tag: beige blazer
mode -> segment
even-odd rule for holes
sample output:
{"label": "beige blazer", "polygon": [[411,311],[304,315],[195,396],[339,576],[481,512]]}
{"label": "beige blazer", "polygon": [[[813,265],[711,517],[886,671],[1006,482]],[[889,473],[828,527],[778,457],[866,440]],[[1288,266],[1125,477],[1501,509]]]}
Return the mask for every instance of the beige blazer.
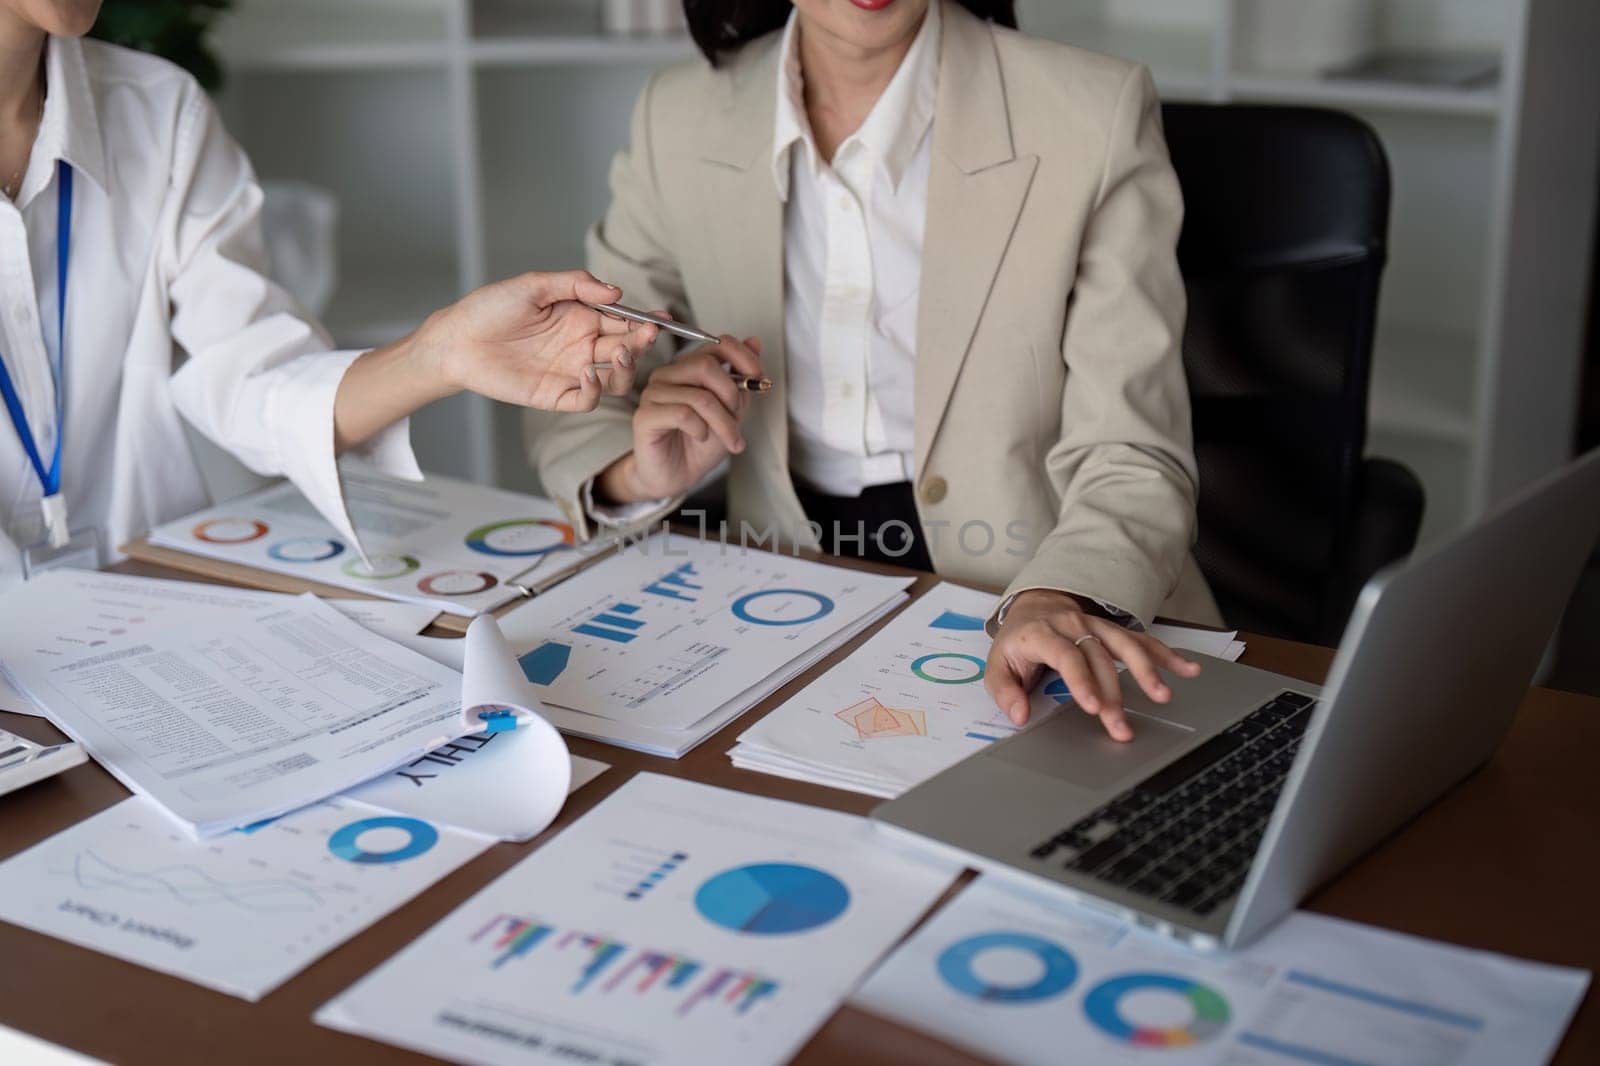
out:
{"label": "beige blazer", "polygon": [[[1189,402],[1179,353],[1186,302],[1175,253],[1182,214],[1181,194],[1167,156],[1153,84],[1143,67],[1002,29],[974,17],[952,0],[945,3],[917,335],[914,429],[918,511],[936,569],[946,578],[987,587],[1062,589],[1109,605],[1148,624],[1156,613],[1201,622],[1220,622],[1214,601],[1192,560],[1197,490]],[[752,401],[745,428],[747,450],[730,461],[727,484],[731,540],[745,523],[751,541],[776,533],[784,544],[816,545],[788,474],[785,369],[783,213],[771,169],[779,33],[748,44],[716,70],[698,60],[655,74],[637,102],[630,144],[613,163],[611,208],[589,237],[589,268],[622,288],[633,306],[662,307],[714,331],[761,337],[774,391]],[[631,449],[631,401],[618,399],[594,413],[530,421],[529,446],[545,487],[588,534],[580,497],[587,481]]]}

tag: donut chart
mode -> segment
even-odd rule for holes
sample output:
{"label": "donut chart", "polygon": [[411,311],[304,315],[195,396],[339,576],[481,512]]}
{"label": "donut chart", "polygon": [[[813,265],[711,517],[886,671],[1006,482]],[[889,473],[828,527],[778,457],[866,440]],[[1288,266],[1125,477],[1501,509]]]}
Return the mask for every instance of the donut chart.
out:
{"label": "donut chart", "polygon": [[270,531],[267,524],[258,520],[230,518],[217,518],[205,521],[196,525],[191,532],[195,539],[208,543],[224,545],[234,545],[246,543],[261,538]]}
{"label": "donut chart", "polygon": [[365,561],[359,558],[353,558],[341,566],[342,572],[348,576],[364,580],[385,580],[403,576],[420,568],[420,562],[414,556],[389,554],[373,554]]}
{"label": "donut chart", "polygon": [[477,594],[494,587],[498,582],[495,576],[486,572],[459,570],[452,570],[431,574],[418,581],[417,586],[420,591],[426,594],[444,596],[463,596]]}
{"label": "donut chart", "polygon": [[[834,610],[834,601],[821,593],[799,589],[770,589],[747,594],[735,600],[730,608],[737,618],[752,624],[775,627],[801,625],[823,618]],[[790,616],[787,612],[796,605],[796,600],[809,601],[814,606],[810,613]]]}
{"label": "donut chart", "polygon": [[346,550],[343,543],[332,538],[311,536],[293,538],[272,544],[268,549],[268,554],[271,558],[290,563],[313,563],[335,558]]}
{"label": "donut chart", "polygon": [[[1191,1046],[1216,1036],[1225,1028],[1231,1017],[1229,1005],[1220,993],[1188,978],[1164,973],[1132,973],[1105,980],[1092,988],[1085,997],[1083,1008],[1090,1023],[1114,1039],[1142,1048],[1177,1048]],[[1160,1027],[1136,1024],[1125,1018],[1120,1009],[1123,998],[1150,991],[1184,999],[1193,1015],[1186,1024]]]}
{"label": "donut chart", "polygon": [[764,863],[731,868],[706,880],[697,890],[693,901],[698,912],[712,923],[735,932],[767,936],[800,933],[828,924],[842,915],[850,903],[850,892],[843,882],[826,871],[810,866],[786,863]]}
{"label": "donut chart", "polygon": [[[439,839],[438,831],[428,823],[415,818],[400,816],[380,816],[363,819],[346,825],[333,833],[328,839],[328,848],[335,856],[354,863],[367,864],[395,863],[416,857],[430,850]],[[368,851],[359,844],[363,834],[377,829],[399,829],[408,835],[407,841],[398,847],[387,851]]]}
{"label": "donut chart", "polygon": [[[1014,931],[993,931],[970,936],[951,945],[940,954],[936,964],[939,975],[953,989],[972,998],[992,1003],[1015,1004],[1033,1003],[1059,995],[1071,986],[1078,976],[1079,967],[1072,955],[1055,943],[1033,934]],[[987,953],[1006,949],[1027,953],[1035,959],[1041,968],[1037,977],[1018,983],[998,983],[981,976],[975,968],[978,959]]]}
{"label": "donut chart", "polygon": [[543,519],[513,519],[483,525],[466,533],[465,543],[468,548],[481,554],[502,557],[535,557],[570,548],[575,544],[575,530],[566,523]]}
{"label": "donut chart", "polygon": [[1070,702],[1073,698],[1069,688],[1062,678],[1056,677],[1045,685],[1043,690],[1044,694],[1050,697],[1055,703],[1060,704]]}
{"label": "donut chart", "polygon": [[969,654],[953,652],[940,652],[925,655],[913,661],[911,668],[912,673],[923,680],[938,684],[955,685],[973,683],[983,678],[986,667],[984,660]]}

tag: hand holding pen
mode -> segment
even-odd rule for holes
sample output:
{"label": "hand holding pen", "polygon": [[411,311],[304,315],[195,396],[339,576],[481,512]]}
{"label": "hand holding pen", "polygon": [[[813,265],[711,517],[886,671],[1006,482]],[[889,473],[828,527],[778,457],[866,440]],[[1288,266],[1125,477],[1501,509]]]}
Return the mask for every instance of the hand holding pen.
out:
{"label": "hand holding pen", "polygon": [[597,501],[617,504],[664,499],[686,492],[731,454],[740,454],[747,448],[741,425],[752,397],[773,387],[762,369],[760,342],[754,338],[715,337],[666,317],[607,306],[602,311],[633,322],[650,322],[663,330],[704,343],[655,370],[648,379],[632,417],[633,450],[604,470],[593,485]]}

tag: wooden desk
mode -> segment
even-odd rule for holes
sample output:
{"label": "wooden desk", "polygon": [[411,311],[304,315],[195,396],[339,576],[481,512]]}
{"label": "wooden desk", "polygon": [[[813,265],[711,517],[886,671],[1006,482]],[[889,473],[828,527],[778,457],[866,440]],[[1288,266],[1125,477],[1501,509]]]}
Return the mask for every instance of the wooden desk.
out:
{"label": "wooden desk", "polygon": [[[1600,700],[1533,689],[1503,746],[1489,765],[1318,893],[1308,904],[1312,910],[1436,939],[1543,961],[1600,970],[1600,915],[1593,886],[1600,877],[1600,789],[1594,784],[1600,747]],[[394,954],[538,845],[500,844],[318,962],[255,1005],[0,922],[0,1022],[116,1064],[405,1063],[429,1061],[421,1056],[316,1026],[313,1011]],[[572,751],[609,762],[614,769],[574,795],[551,833],[580,816],[637,771],[645,770],[856,813],[869,811],[875,799],[734,769],[724,753],[741,731],[855,647],[858,640],[801,677],[680,761],[658,759],[574,738]],[[125,789],[91,763],[0,800],[0,857],[8,856],[126,797]],[[845,1006],[807,1046],[797,1061],[808,1064],[866,1063],[971,1064],[970,1056],[930,1038]],[[1328,650],[1250,635],[1245,662],[1315,682],[1322,680],[1333,656]],[[1555,1061],[1566,1066],[1600,1062],[1600,1011],[1592,991],[1580,1008]],[[43,743],[63,739],[40,719],[0,713],[0,726]]]}

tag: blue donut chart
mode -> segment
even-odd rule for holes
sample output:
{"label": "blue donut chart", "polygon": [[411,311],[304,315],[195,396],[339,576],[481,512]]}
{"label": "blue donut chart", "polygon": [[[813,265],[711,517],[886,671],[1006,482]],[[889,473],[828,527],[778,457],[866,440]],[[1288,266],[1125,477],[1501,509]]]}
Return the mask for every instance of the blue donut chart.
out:
{"label": "blue donut chart", "polygon": [[272,558],[280,561],[292,563],[313,563],[335,558],[344,552],[346,546],[341,542],[332,538],[313,536],[303,536],[273,543],[268,549],[268,555]]}
{"label": "blue donut chart", "polygon": [[[334,855],[351,862],[365,864],[378,864],[400,862],[419,856],[432,848],[439,839],[438,831],[428,823],[415,818],[400,816],[378,816],[355,821],[339,829],[329,837],[328,848]],[[367,851],[360,846],[359,839],[367,831],[384,828],[400,829],[408,834],[409,840],[398,848],[383,852]]]}
{"label": "blue donut chart", "polygon": [[[801,625],[820,619],[831,613],[835,605],[832,599],[820,593],[799,589],[769,589],[747,594],[734,601],[731,608],[734,615],[745,622],[758,625],[779,627]],[[817,605],[815,612],[803,617],[783,619],[764,618],[750,612],[752,603],[775,596],[795,596],[812,600]]]}
{"label": "blue donut chart", "polygon": [[[970,936],[947,947],[937,959],[937,969],[940,976],[950,987],[971,998],[990,1003],[1013,1004],[1033,1003],[1057,996],[1070,987],[1078,977],[1079,967],[1072,955],[1055,943],[1033,934],[1014,931],[993,931]],[[996,985],[988,983],[975,972],[974,963],[984,952],[1005,948],[1021,950],[1033,955],[1043,966],[1043,972],[1036,980],[1020,985]]]}

